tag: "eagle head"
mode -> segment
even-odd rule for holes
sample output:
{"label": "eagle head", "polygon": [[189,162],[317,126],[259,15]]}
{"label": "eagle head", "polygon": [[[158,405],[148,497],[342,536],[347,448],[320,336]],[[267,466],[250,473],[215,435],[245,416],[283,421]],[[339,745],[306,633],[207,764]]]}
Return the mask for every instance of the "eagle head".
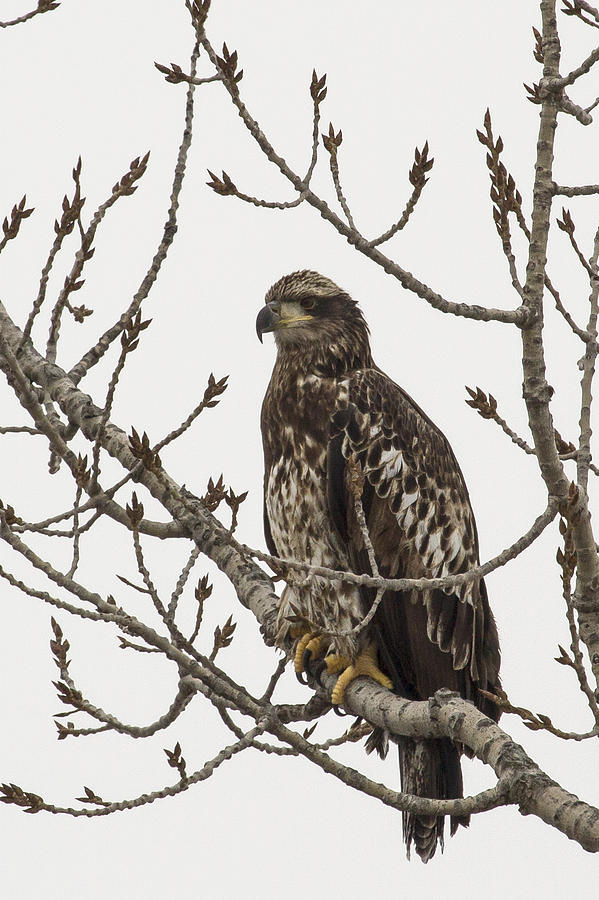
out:
{"label": "eagle head", "polygon": [[330,279],[314,271],[301,270],[282,277],[267,292],[264,305],[257,316],[256,329],[260,342],[264,332],[273,332],[279,351],[298,349],[305,351],[312,349],[339,357],[348,354],[353,357],[366,355],[365,364],[370,356],[367,325],[356,301]]}

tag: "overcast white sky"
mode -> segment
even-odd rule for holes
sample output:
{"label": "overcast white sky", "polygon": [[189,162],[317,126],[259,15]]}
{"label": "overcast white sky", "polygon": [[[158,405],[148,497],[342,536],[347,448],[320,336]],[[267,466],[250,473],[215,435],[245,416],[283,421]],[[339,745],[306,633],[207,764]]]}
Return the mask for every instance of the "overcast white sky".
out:
{"label": "overcast white sky", "polygon": [[[237,492],[250,490],[240,517],[239,537],[262,548],[259,409],[274,357],[272,342],[257,343],[253,322],[266,290],[282,274],[308,266],[329,275],[360,301],[370,324],[375,358],[417,401],[449,436],[468,481],[485,560],[521,535],[544,508],[544,493],[532,462],[464,404],[465,384],[492,391],[509,423],[527,437],[516,330],[443,317],[357,254],[311,208],[269,213],[216,195],[205,186],[207,168],[228,171],[241,190],[271,199],[292,199],[292,191],[253,144],[219,84],[197,90],[194,134],[175,243],[144,309],[153,322],[127,367],[114,406],[115,423],[147,431],[155,441],[185,418],[201,397],[209,373],[231,376],[225,399],[162,457],[170,475],[197,493],[220,471]],[[537,0],[371,3],[313,0],[302,2],[215,0],[208,30],[215,44],[237,49],[245,74],[241,94],[279,152],[301,171],[307,167],[311,128],[310,75],[327,71],[329,92],[321,115],[344,132],[339,164],[358,227],[374,237],[398,217],[410,192],[407,177],[415,148],[428,140],[436,165],[411,224],[387,249],[395,260],[448,298],[505,307],[517,305],[491,217],[484,151],[475,137],[488,105],[528,213],[539,109],[527,102],[522,84],[538,80],[531,26],[540,26]],[[399,815],[351,791],[302,761],[270,758],[247,751],[189,793],[141,809],[94,820],[25,815],[13,807],[0,807],[0,882],[6,897],[289,898],[368,895],[470,897],[596,895],[597,860],[538,821],[505,809],[478,816],[427,866],[404,859]],[[89,3],[64,0],[59,10],[2,32],[1,218],[25,192],[36,210],[0,260],[1,299],[22,325],[33,300],[74,162],[81,153],[88,218],[135,157],[151,150],[149,169],[134,197],[122,199],[107,217],[78,300],[95,311],[82,327],[65,320],[60,364],[68,368],[131,301],[160,239],[182,127],[185,88],[166,84],[152,63],[175,61],[186,70],[193,38],[182,1],[119,0]],[[171,731],[144,742],[106,735],[57,743],[51,715],[60,708],[50,681],[57,676],[49,655],[49,611],[1,587],[2,645],[0,777],[68,806],[87,784],[108,800],[131,797],[174,780],[161,750],[180,740],[190,769],[198,768],[229,740],[212,709],[196,700]],[[512,566],[487,580],[502,639],[504,684],[513,702],[544,712],[562,728],[585,730],[591,726],[572,674],[553,662],[558,643],[569,644],[555,556],[558,539],[556,526]],[[149,657],[117,651],[114,631],[59,618],[71,643],[71,672],[89,700],[137,725],[152,721],[166,709],[176,688],[176,672]],[[10,435],[0,441],[0,497],[29,520],[67,509],[73,494],[66,477],[47,478],[43,442]],[[232,611],[239,623],[235,645],[221,656],[234,677],[260,693],[277,661],[226,583],[218,579],[207,613],[205,642]],[[524,728],[510,716],[503,724],[553,778],[591,803],[599,803],[596,745],[562,743]],[[133,551],[124,537],[109,527],[84,541],[80,580],[142,614],[145,599],[122,588],[115,573],[136,578]],[[557,428],[569,440],[577,437],[578,357],[582,352],[558,316],[548,311],[547,354]],[[569,184],[597,182],[598,129],[560,120],[555,179]],[[572,313],[585,322],[587,290],[559,231],[551,240],[551,273]],[[597,32],[561,15],[565,73],[592,49]],[[171,591],[187,552],[161,545],[147,552],[157,584]],[[383,765],[353,746],[338,756],[395,788],[399,779],[395,753]],[[570,203],[587,254],[599,210],[594,198]],[[113,355],[81,385],[102,406]],[[482,764],[465,762],[466,790],[472,793],[493,782]],[[48,296],[55,297],[72,262],[73,240],[57,263]],[[584,80],[571,96],[586,107],[599,92],[596,78]],[[2,394],[2,425],[25,420],[6,390]],[[309,697],[290,674],[278,696],[292,701]],[[314,183],[333,202],[324,158]],[[27,11],[25,3],[2,2],[2,19]],[[45,341],[48,311],[34,334]],[[25,575],[2,551],[2,564]],[[201,559],[195,575],[213,569]],[[68,568],[68,550],[57,561]],[[340,732],[350,720],[334,720]]]}

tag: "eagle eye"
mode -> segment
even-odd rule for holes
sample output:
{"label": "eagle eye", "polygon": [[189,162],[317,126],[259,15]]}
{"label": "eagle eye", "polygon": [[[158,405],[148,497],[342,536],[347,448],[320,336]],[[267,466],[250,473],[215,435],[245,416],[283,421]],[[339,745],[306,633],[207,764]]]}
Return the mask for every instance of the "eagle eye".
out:
{"label": "eagle eye", "polygon": [[310,297],[305,297],[300,300],[300,304],[303,309],[309,310],[314,308],[316,302],[314,298]]}

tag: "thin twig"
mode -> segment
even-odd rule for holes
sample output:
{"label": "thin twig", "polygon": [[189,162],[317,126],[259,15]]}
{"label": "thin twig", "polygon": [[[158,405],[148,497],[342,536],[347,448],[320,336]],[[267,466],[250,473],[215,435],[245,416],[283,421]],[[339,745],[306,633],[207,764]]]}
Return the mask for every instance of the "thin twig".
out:
{"label": "thin twig", "polygon": [[591,443],[592,429],[591,422],[592,388],[598,349],[597,338],[597,323],[599,299],[599,272],[598,268],[599,252],[599,227],[595,236],[593,254],[588,265],[591,287],[589,302],[590,309],[587,330],[592,339],[586,344],[585,353],[581,362],[583,374],[581,381],[581,404],[579,445],[577,455],[577,483],[586,493],[588,484],[588,473],[591,460]]}
{"label": "thin twig", "polygon": [[212,759],[204,764],[202,768],[191,775],[183,777],[175,784],[154,792],[142,794],[136,798],[113,803],[109,803],[92,809],[88,808],[78,809],[67,807],[61,807],[43,802],[37,809],[42,810],[55,814],[61,814],[76,817],[92,817],[108,815],[113,813],[136,808],[153,802],[158,799],[174,796],[186,790],[193,785],[209,778],[223,762],[227,761],[239,752],[252,746],[253,739],[264,732],[264,727],[257,726],[247,732],[245,736],[234,744],[226,747]]}
{"label": "thin twig", "polygon": [[150,324],[151,320],[142,321],[140,311],[127,323],[121,336],[121,351],[109,383],[99,428],[95,440],[92,453],[92,463],[90,479],[90,492],[95,492],[99,473],[100,452],[105,429],[110,417],[116,389],[119,379],[129,354],[137,349],[140,335]]}
{"label": "thin twig", "polygon": [[509,215],[514,213],[520,226],[529,237],[522,209],[522,197],[517,189],[515,179],[507,170],[501,157],[504,146],[501,136],[494,138],[490,110],[486,109],[483,124],[484,131],[477,130],[477,136],[482,145],[487,148],[486,160],[491,184],[490,193],[494,223],[502,245],[502,249],[507,261],[512,284],[524,303],[526,299],[517,270],[515,255],[512,248]]}
{"label": "thin twig", "polygon": [[562,220],[557,220],[558,227],[568,235],[571,245],[580,263],[590,278],[594,278],[596,274],[587,260],[584,256],[579,247],[575,235],[575,226],[571,216],[568,210],[562,209]]}
{"label": "thin twig", "polygon": [[[224,196],[234,196],[243,201],[260,208],[284,210],[297,207],[305,200],[306,194],[305,190],[301,191],[296,199],[292,201],[266,201],[240,191],[228,175],[223,170],[221,179],[209,170],[211,180],[207,184],[217,193]],[[319,79],[314,70],[313,72],[310,90],[313,101],[312,151],[309,166],[303,181],[307,188],[310,183],[318,158],[320,110],[320,105],[327,94],[326,81],[326,75]],[[218,74],[214,80],[222,80],[222,76]]]}
{"label": "thin twig", "polygon": [[[126,475],[111,487],[92,497],[85,503],[78,507],[79,514],[95,508],[99,505],[106,499],[112,499],[115,493],[130,480],[135,477],[136,472],[128,472]],[[35,531],[40,531],[48,526],[73,517],[76,511],[74,506],[71,509],[35,523],[28,523],[22,530]],[[71,538],[73,533],[68,533]],[[141,463],[137,468],[141,469]]]}
{"label": "thin twig", "polygon": [[23,330],[23,340],[29,340],[35,319],[41,308],[45,299],[48,281],[55,259],[62,245],[66,232],[64,228],[60,228],[54,240],[47,259],[42,269],[38,293]]}
{"label": "thin twig", "polygon": [[167,612],[170,619],[174,620],[178,603],[193,567],[200,553],[200,549],[195,544],[183,569],[179,577],[175,588],[171,596],[168,607]]}
{"label": "thin twig", "polygon": [[342,746],[347,743],[357,742],[372,732],[372,726],[367,723],[361,723],[359,721],[355,723],[342,734],[335,738],[331,738],[322,743],[313,745],[316,749],[327,751],[332,747]]}
{"label": "thin twig", "polygon": [[20,24],[25,22],[40,14],[54,10],[60,6],[60,2],[53,2],[53,0],[38,0],[38,7],[15,19],[8,21],[0,21],[0,28],[5,28]]}
{"label": "thin twig", "polygon": [[0,434],[17,433],[22,433],[30,435],[41,435],[44,433],[39,430],[35,428],[28,426],[0,426]]}
{"label": "thin twig", "polygon": [[[571,328],[574,333],[584,342],[589,341],[589,335],[577,325],[573,318],[563,305],[559,292],[552,282],[545,269],[544,276],[544,285],[552,295],[557,309]],[[520,228],[529,243],[531,239],[531,233],[522,210],[521,202],[518,202],[514,210]],[[554,183],[552,183],[554,193],[575,189],[560,188]]]}
{"label": "thin twig", "polygon": [[266,703],[270,703],[276,686],[279,680],[283,674],[289,661],[287,658],[283,658],[278,661],[277,667],[270,679],[265,691],[260,699],[261,702]]}
{"label": "thin twig", "polygon": [[132,535],[139,574],[141,574],[154,606],[156,610],[164,622],[169,626],[169,617],[154,585],[150,574],[145,564],[144,557],[137,529],[132,529]]}
{"label": "thin twig", "polygon": [[399,220],[377,238],[368,242],[371,247],[377,247],[391,239],[397,233],[405,228],[415,208],[421,193],[422,187],[414,187],[413,191]]}
{"label": "thin twig", "polygon": [[554,183],[553,188],[554,195],[562,195],[570,197],[591,195],[599,193],[599,185],[566,186],[560,185]]}
{"label": "thin twig", "polygon": [[[91,258],[94,252],[92,245],[98,228],[107,212],[120,197],[132,195],[137,190],[136,183],[146,172],[149,156],[149,152],[142,157],[135,158],[130,164],[129,169],[125,174],[113,187],[110,197],[99,206],[92,218],[88,229],[84,230],[80,220],[80,213],[83,200],[80,200],[77,210],[77,217],[81,238],[81,245],[76,254],[75,261],[52,312],[51,325],[46,354],[50,362],[54,362],[56,358],[56,351],[60,330],[62,313],[65,307],[69,308],[79,322],[90,312],[82,308],[72,309],[68,300],[70,293],[81,288],[84,282],[80,278],[85,262]],[[77,188],[76,198],[79,190],[80,161],[74,172]]]}
{"label": "thin twig", "polygon": [[594,49],[584,61],[580,65],[565,76],[559,79],[561,86],[565,86],[573,84],[577,79],[589,72],[592,67],[599,59],[599,47]]}
{"label": "thin twig", "polygon": [[[404,286],[435,308],[443,312],[480,321],[496,321],[524,326],[528,318],[528,312],[521,307],[513,310],[503,310],[487,308],[476,305],[449,301],[423,283],[367,242],[359,233],[350,227],[331,210],[327,203],[312,192],[306,185],[302,178],[293,171],[286,162],[274,149],[240,98],[238,85],[223,77],[223,82],[246,127],[266,156],[292,184],[298,193],[305,192],[306,201],[317,209],[321,215],[326,220],[361,253],[371,259]],[[215,52],[202,27],[199,29],[199,37],[215,68],[220,71]]]}
{"label": "thin twig", "polygon": [[[10,573],[0,566],[0,576],[26,596],[38,599],[54,607],[65,611],[82,618],[94,621],[108,621],[113,622],[113,618],[106,618],[102,613],[77,607],[63,600],[54,597],[46,592],[29,587]],[[9,530],[3,521],[0,530],[0,536],[4,539]]]}
{"label": "thin twig", "polygon": [[[129,307],[112,327],[108,329],[91,349],[70,369],[69,376],[76,386],[92,366],[97,364],[114,341],[120,334],[127,323],[137,312],[141,304],[148,295],[155,282],[175,236],[177,229],[177,211],[186,168],[187,158],[192,138],[192,130],[194,85],[188,85],[185,112],[185,123],[182,140],[179,148],[171,193],[171,199],[161,241],[155,253],[150,267],[143,279]],[[191,56],[190,70],[194,76],[199,53],[199,47],[196,41]]]}
{"label": "thin twig", "polygon": [[597,97],[594,102],[584,109],[586,113],[589,113],[599,105],[599,97]]}
{"label": "thin twig", "polygon": [[561,647],[562,655],[556,660],[573,668],[576,674],[581,692],[586,696],[588,704],[595,721],[595,727],[599,730],[599,707],[598,698],[589,684],[581,650],[579,629],[576,618],[571,588],[571,582],[576,564],[576,554],[574,550],[572,527],[567,521],[560,520],[560,530],[564,538],[564,551],[558,551],[557,562],[561,569],[562,591],[566,606],[566,616],[570,633],[572,657],[567,656]]}
{"label": "thin twig", "polygon": [[560,313],[573,331],[585,344],[590,340],[590,335],[586,331],[579,327],[570,314],[563,305],[559,292],[552,283],[547,273],[545,276],[545,285],[548,289],[554,298],[556,308]]}
{"label": "thin twig", "polygon": [[78,484],[75,497],[73,523],[73,555],[71,565],[67,573],[67,577],[72,578],[76,571],[79,563],[80,551],[80,540],[81,530],[79,527],[79,515],[78,506],[82,495],[83,489],[82,485]]}
{"label": "thin twig", "polygon": [[477,411],[480,416],[486,420],[491,420],[500,426],[500,427],[513,443],[529,455],[536,455],[536,451],[528,443],[509,427],[507,423],[499,414],[497,408],[497,401],[493,395],[489,392],[488,396],[479,386],[474,390],[466,385],[466,390],[469,395],[465,402],[469,406]]}
{"label": "thin twig", "polygon": [[413,191],[399,220],[380,236],[370,242],[370,246],[375,247],[387,241],[406,226],[428,180],[426,176],[433,166],[434,159],[428,159],[428,140],[420,152],[416,147],[414,164],[409,174],[409,179],[413,187]]}
{"label": "thin twig", "polygon": [[496,556],[485,563],[475,567],[464,573],[437,578],[410,579],[406,578],[397,579],[385,578],[336,570],[321,566],[315,566],[297,560],[281,558],[267,554],[244,545],[238,545],[243,554],[270,564],[275,571],[288,569],[298,571],[307,572],[312,576],[317,576],[341,582],[394,591],[425,590],[454,588],[481,578],[515,558],[531,545],[555,518],[558,511],[558,501],[550,496],[546,509],[535,521],[529,530],[516,541]]}
{"label": "thin twig", "polygon": [[[354,509],[369,561],[372,576],[380,579],[380,574],[373,545],[370,536],[361,498],[365,479],[360,465],[350,460],[348,466],[350,477],[350,483],[354,501]],[[370,623],[374,617],[385,593],[384,587],[378,587],[375,597],[366,615],[354,626],[350,629],[342,630],[331,629],[327,628],[326,635],[332,637],[341,637],[358,636]]]}
{"label": "thin twig", "polygon": [[[584,0],[563,0],[565,8],[561,10],[564,14],[577,17],[586,24],[593,27],[599,27],[599,11]],[[595,21],[588,19],[582,14],[582,10],[586,11],[589,15],[593,17]]]}
{"label": "thin twig", "polygon": [[342,132],[340,130],[336,136],[331,123],[329,136],[323,135],[323,139],[327,140],[329,143],[325,144],[329,153],[329,161],[330,169],[338,201],[346,218],[351,231],[355,234],[361,236],[357,229],[346,198],[341,185],[338,161],[338,148],[341,142]]}
{"label": "thin twig", "polygon": [[78,692],[77,709],[87,714],[98,721],[103,723],[103,727],[98,729],[74,729],[66,728],[58,722],[59,736],[64,737],[71,736],[76,737],[108,730],[124,734],[134,739],[147,738],[169,727],[184,712],[194,695],[187,684],[182,682],[174,698],[167,711],[154,722],[145,726],[138,726],[125,724],[116,717],[91,703],[83,697],[66,670],[61,672],[61,678],[70,689]]}
{"label": "thin twig", "polygon": [[202,401],[198,405],[190,414],[180,426],[172,431],[155,445],[152,449],[154,453],[159,453],[163,448],[177,439],[184,433],[204,410],[206,408],[211,408],[217,405],[219,401],[217,397],[224,392],[227,386],[228,375],[216,381],[210,373],[208,385],[205,390]]}
{"label": "thin twig", "polygon": [[563,740],[572,740],[578,742],[597,737],[599,733],[599,728],[595,728],[587,732],[582,733],[576,732],[567,732],[554,726],[549,716],[541,713],[534,713],[526,708],[512,705],[504,691],[499,691],[497,695],[482,689],[483,696],[491,701],[503,712],[519,716],[527,728],[534,731],[545,731]]}

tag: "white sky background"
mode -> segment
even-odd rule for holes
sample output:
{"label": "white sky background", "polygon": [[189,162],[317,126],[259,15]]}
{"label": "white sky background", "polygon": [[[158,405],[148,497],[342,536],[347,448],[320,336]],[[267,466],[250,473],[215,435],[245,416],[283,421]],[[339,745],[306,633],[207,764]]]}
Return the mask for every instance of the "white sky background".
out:
{"label": "white sky background", "polygon": [[[373,352],[380,366],[407,389],[447,434],[464,470],[477,516],[483,560],[523,534],[545,505],[534,463],[464,403],[464,384],[492,391],[509,423],[527,437],[516,329],[451,318],[435,311],[350,248],[312,208],[266,212],[217,195],[205,186],[207,169],[227,171],[241,190],[269,199],[292,199],[292,190],[256,148],[219,84],[197,89],[194,134],[175,242],[143,312],[154,320],[124,370],[112,418],[157,440],[181,422],[200,399],[209,373],[231,375],[225,398],[162,456],[169,474],[198,494],[222,471],[235,491],[251,491],[240,515],[239,538],[262,548],[259,408],[275,355],[271,340],[258,344],[253,325],[267,287],[283,274],[307,266],[329,275],[360,300],[372,330]],[[208,30],[214,44],[239,50],[242,96],[279,152],[303,174],[311,151],[311,68],[329,75],[321,125],[342,128],[341,177],[358,226],[373,237],[398,218],[408,196],[414,149],[428,139],[436,164],[410,225],[385,252],[449,299],[506,307],[517,304],[491,216],[484,150],[475,138],[487,105],[506,145],[505,158],[529,209],[539,109],[527,102],[522,82],[538,81],[531,26],[540,26],[537,0],[371,4],[318,0],[296,3],[215,0]],[[15,807],[0,807],[0,879],[5,897],[316,897],[388,892],[388,896],[513,896],[595,896],[597,860],[539,821],[510,808],[479,815],[427,866],[405,860],[399,815],[352,791],[301,760],[273,758],[248,750],[191,791],[141,809],[89,820],[24,814]],[[187,64],[193,37],[182,2],[64,2],[60,9],[2,33],[2,218],[25,191],[34,212],[0,259],[1,299],[23,325],[35,295],[64,192],[72,193],[71,168],[82,154],[86,222],[134,157],[151,150],[150,166],[134,197],[121,199],[106,217],[76,302],[95,309],[83,326],[64,318],[59,363],[68,369],[130,303],[161,237],[183,121],[185,87],[166,84],[152,62]],[[191,772],[231,741],[211,707],[197,698],[169,732],[143,742],[108,734],[57,742],[51,713],[61,710],[50,681],[58,676],[49,652],[49,610],[3,586],[0,777],[66,806],[88,785],[109,801],[134,796],[177,780],[162,751],[180,741]],[[557,525],[514,564],[487,579],[502,641],[504,685],[512,701],[547,714],[563,729],[587,730],[592,724],[572,673],[553,662],[558,643],[569,644],[555,553]],[[176,689],[176,673],[163,661],[118,650],[114,628],[69,620],[58,616],[71,645],[71,673],[88,699],[134,724],[150,723],[166,710]],[[74,493],[65,474],[47,478],[44,440],[9,435],[0,441],[0,496],[29,521],[68,508]],[[204,647],[211,649],[213,627],[232,613],[239,624],[235,644],[218,658],[235,678],[261,694],[277,660],[226,582],[215,577],[215,591],[207,606]],[[557,742],[506,717],[502,723],[552,777],[591,803],[599,803],[596,745]],[[116,573],[139,580],[127,535],[104,525],[84,541],[79,580],[141,614],[147,601],[118,583]],[[553,414],[562,436],[576,441],[580,348],[561,319],[549,308],[546,334],[549,377],[556,390]],[[565,184],[597,182],[597,128],[560,118],[555,178]],[[551,275],[572,313],[585,325],[587,288],[562,233],[551,237]],[[144,540],[153,575],[165,592],[172,590],[188,551]],[[597,32],[560,15],[564,73],[577,65],[593,47]],[[399,784],[396,753],[382,764],[353,745],[337,756],[395,788]],[[583,249],[590,254],[598,200],[568,201]],[[118,348],[81,384],[101,407]],[[47,299],[52,303],[73,260],[74,238],[56,263]],[[493,782],[488,769],[465,761],[466,790],[472,794]],[[281,700],[308,699],[308,691],[287,674],[276,697]],[[585,107],[598,95],[597,79],[585,78],[570,95]],[[2,425],[27,420],[3,388]],[[318,191],[334,202],[324,154],[314,182]],[[17,0],[1,3],[3,20],[28,10]],[[336,719],[315,734],[340,733],[352,719]],[[2,564],[37,582],[2,550]],[[103,460],[105,484],[118,479],[118,468]],[[50,304],[34,332],[45,343]],[[63,546],[54,559],[68,569],[70,552]],[[190,584],[213,566],[200,559]],[[524,247],[515,239],[523,275]],[[144,496],[147,514],[160,514]]]}

